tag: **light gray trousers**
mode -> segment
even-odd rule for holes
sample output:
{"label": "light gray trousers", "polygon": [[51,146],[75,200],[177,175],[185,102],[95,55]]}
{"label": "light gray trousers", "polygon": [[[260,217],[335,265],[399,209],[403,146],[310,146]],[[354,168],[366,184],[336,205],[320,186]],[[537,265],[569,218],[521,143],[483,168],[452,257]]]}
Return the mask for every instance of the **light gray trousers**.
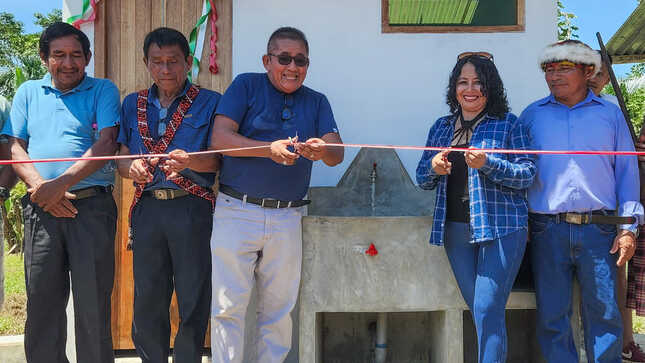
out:
{"label": "light gray trousers", "polygon": [[211,348],[214,363],[241,363],[243,358],[245,315],[253,286],[257,283],[258,298],[257,315],[258,363],[282,363],[291,348],[292,330],[291,311],[296,303],[300,281],[302,257],[302,238],[301,223],[304,207],[296,208],[270,209],[241,201],[220,193],[217,198],[211,240],[212,274]]}

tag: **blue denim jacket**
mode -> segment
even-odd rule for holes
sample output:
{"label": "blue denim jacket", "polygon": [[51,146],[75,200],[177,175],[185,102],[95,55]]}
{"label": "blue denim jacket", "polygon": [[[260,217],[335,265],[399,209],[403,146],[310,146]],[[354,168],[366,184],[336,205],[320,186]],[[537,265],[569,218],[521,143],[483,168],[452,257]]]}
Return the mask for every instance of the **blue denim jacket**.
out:
{"label": "blue denim jacket", "polygon": [[[468,179],[470,206],[471,242],[481,242],[500,238],[527,226],[528,210],[526,191],[533,181],[536,172],[534,155],[518,154],[487,153],[486,164],[479,169],[468,168]],[[527,149],[530,144],[527,131],[512,113],[507,113],[504,118],[499,119],[487,116],[476,126],[471,139],[471,146],[476,148],[497,149]],[[448,179],[446,175],[437,175],[432,168],[432,158],[439,152],[425,150],[416,170],[416,180],[422,189],[433,189],[438,186],[430,243],[434,245],[442,245],[446,215],[446,189]],[[441,147],[449,147],[453,136],[456,115],[439,118],[430,129],[426,146]]]}

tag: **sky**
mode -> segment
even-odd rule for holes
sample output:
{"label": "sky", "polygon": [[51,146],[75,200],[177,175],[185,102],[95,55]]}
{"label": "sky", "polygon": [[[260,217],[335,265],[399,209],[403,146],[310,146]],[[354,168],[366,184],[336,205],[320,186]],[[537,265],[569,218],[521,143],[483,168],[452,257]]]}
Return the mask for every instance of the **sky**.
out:
{"label": "sky", "polygon": [[[610,38],[620,27],[638,4],[637,0],[561,0],[565,7],[565,11],[573,13],[578,17],[572,22],[579,27],[578,33],[579,39],[597,49],[598,45],[595,33],[600,32],[605,43],[609,42]],[[27,32],[36,32],[40,27],[33,25],[33,12],[47,13],[53,9],[55,5],[62,6],[62,0],[0,0],[0,12],[12,12],[16,18],[24,24]],[[614,71],[619,77],[628,74],[631,65],[614,65]],[[524,0],[528,1],[546,1],[544,0]]]}
{"label": "sky", "polygon": [[[638,0],[561,0],[565,8],[564,11],[577,15],[573,22],[579,29],[577,33],[580,40],[591,46],[595,49],[599,49],[596,32],[600,32],[604,43],[607,44],[611,38],[638,5]],[[617,76],[621,77],[628,73],[632,64],[614,65],[613,69]],[[545,1],[543,0],[525,0],[528,1]]]}

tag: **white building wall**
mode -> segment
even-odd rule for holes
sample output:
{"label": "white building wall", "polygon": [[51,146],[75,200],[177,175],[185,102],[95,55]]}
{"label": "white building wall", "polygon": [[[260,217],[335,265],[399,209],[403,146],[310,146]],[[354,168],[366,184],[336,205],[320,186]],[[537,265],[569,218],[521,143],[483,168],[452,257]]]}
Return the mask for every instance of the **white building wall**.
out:
{"label": "white building wall", "polygon": [[[246,72],[264,72],[260,57],[266,52],[266,42],[272,31],[281,26],[293,26],[302,30],[309,39],[311,64],[305,84],[327,95],[332,106],[343,140],[348,143],[424,145],[429,127],[438,118],[448,113],[445,96],[449,75],[460,52],[484,50],[492,53],[506,87],[512,111],[518,115],[531,102],[546,95],[548,91],[542,74],[537,65],[537,58],[543,47],[556,40],[556,2],[552,0],[526,0],[526,28],[524,32],[491,33],[387,34],[381,33],[381,0],[240,0],[233,3],[233,75]],[[316,163],[312,177],[312,186],[332,186],[336,184],[357,153],[358,149],[346,149],[345,160],[340,166],[332,168]],[[412,151],[397,151],[412,179],[421,152]]]}

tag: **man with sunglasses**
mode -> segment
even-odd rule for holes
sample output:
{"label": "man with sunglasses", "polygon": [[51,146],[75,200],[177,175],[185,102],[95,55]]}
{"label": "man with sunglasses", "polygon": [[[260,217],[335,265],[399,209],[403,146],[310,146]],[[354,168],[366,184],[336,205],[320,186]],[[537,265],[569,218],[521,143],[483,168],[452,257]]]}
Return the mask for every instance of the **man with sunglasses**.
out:
{"label": "man with sunglasses", "polygon": [[[643,207],[639,201],[639,177],[636,156],[586,155],[540,155],[536,162],[537,168],[536,180],[528,190],[529,218],[532,246],[532,263],[535,281],[538,314],[537,335],[545,358],[550,362],[578,362],[570,323],[572,287],[574,273],[580,284],[582,300],[582,316],[585,333],[586,354],[590,362],[621,362],[622,340],[622,324],[616,297],[616,268],[629,260],[634,252],[637,227],[643,220]],[[635,149],[621,111],[613,104],[595,95],[588,87],[588,82],[601,68],[601,59],[598,53],[580,41],[569,40],[547,46],[539,60],[551,94],[527,107],[519,118],[526,124],[532,141],[531,148],[541,150],[585,150],[628,151]]]}
{"label": "man with sunglasses", "polygon": [[303,85],[309,65],[307,40],[300,30],[288,26],[276,30],[269,39],[266,54],[261,58],[267,73],[249,73],[238,75],[225,93],[217,108],[211,142],[211,149],[224,149],[244,147],[258,147],[251,150],[224,153],[221,165],[220,186],[215,209],[211,242],[213,271],[212,276],[213,294],[211,324],[211,346],[213,360],[221,363],[242,362],[244,339],[245,315],[253,286],[257,283],[258,298],[257,317],[257,362],[282,362],[290,351],[292,325],[290,314],[297,300],[300,279],[302,254],[301,220],[307,200],[303,200],[309,185],[312,163],[319,160],[332,167],[343,161],[343,149],[339,147],[325,147],[325,143],[342,143],[330,105],[325,96]]}

